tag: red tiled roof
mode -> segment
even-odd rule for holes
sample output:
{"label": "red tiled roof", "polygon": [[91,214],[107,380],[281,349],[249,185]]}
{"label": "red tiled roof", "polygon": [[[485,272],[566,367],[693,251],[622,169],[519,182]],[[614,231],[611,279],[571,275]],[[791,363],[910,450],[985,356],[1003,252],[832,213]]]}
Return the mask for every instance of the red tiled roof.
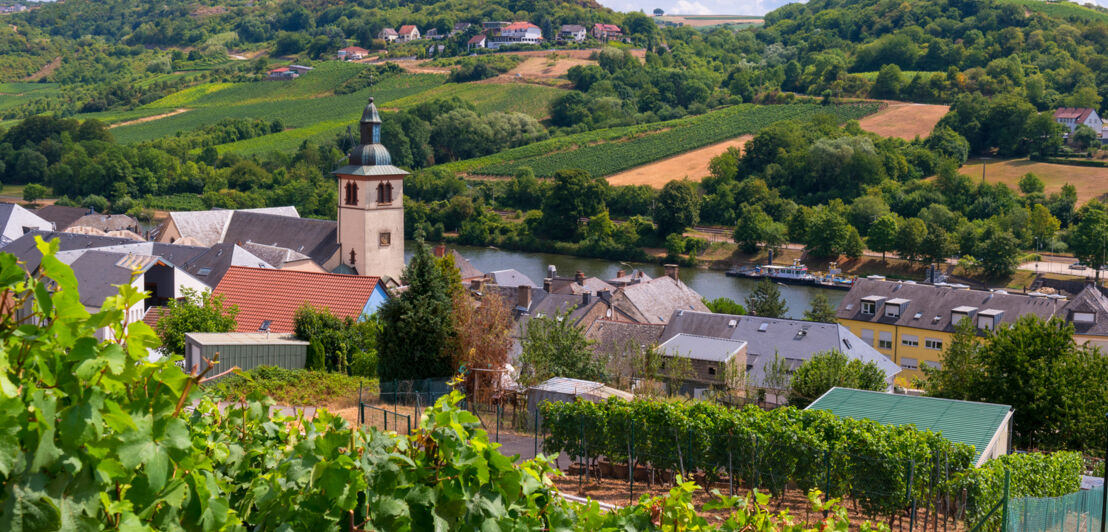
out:
{"label": "red tiled roof", "polygon": [[482,34],[478,34],[471,38],[468,42],[470,44],[477,44],[487,39],[486,35]]}
{"label": "red tiled roof", "polygon": [[413,32],[417,29],[415,25],[402,25],[397,33],[402,34],[408,34]]}
{"label": "red tiled roof", "polygon": [[264,320],[271,320],[270,332],[281,333],[294,333],[294,317],[296,310],[306,303],[318,308],[328,308],[335,316],[357,318],[365,307],[379,281],[377,277],[231,266],[212,293],[225,297],[224,306],[238,305],[237,332],[256,332]]}
{"label": "red tiled roof", "polygon": [[613,24],[606,24],[598,23],[594,25],[596,29],[609,32],[621,32],[620,28]]}
{"label": "red tiled roof", "polygon": [[1056,110],[1054,114],[1054,118],[1059,119],[1075,119],[1079,123],[1084,122],[1093,111],[1091,108],[1072,108],[1064,107]]}
{"label": "red tiled roof", "polygon": [[531,28],[540,29],[536,25],[523,21],[516,21],[518,22],[513,22],[504,27],[503,30],[523,30]]}
{"label": "red tiled roof", "polygon": [[360,47],[353,46],[344,48],[339,51],[349,53],[364,53],[362,54],[368,53],[368,50]]}
{"label": "red tiled roof", "polygon": [[268,72],[271,73],[276,73],[285,72],[289,71],[289,68],[285,67],[281,67],[279,68],[273,69]]}

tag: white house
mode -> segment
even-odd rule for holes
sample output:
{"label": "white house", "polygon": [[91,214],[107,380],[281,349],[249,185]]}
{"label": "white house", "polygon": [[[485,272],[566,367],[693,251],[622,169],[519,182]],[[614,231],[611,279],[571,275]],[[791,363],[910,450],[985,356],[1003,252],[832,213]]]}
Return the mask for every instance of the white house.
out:
{"label": "white house", "polygon": [[483,48],[487,48],[488,44],[488,37],[484,34],[478,34],[469,39],[467,43],[467,49]]}
{"label": "white house", "polygon": [[1070,133],[1073,133],[1077,126],[1082,124],[1086,125],[1096,131],[1099,135],[1103,135],[1104,126],[1102,120],[1094,109],[1090,108],[1072,108],[1065,107],[1057,109],[1054,113],[1054,117],[1055,121],[1067,127]]}
{"label": "white house", "polygon": [[487,44],[488,48],[495,49],[501,46],[520,44],[540,44],[543,40],[541,29],[537,26],[528,22],[513,22],[500,28],[499,31],[490,38]]}
{"label": "white house", "polygon": [[581,25],[568,24],[561,26],[558,37],[560,41],[569,42],[583,42],[587,37],[587,32],[585,27]]}
{"label": "white house", "polygon": [[347,61],[364,59],[369,53],[369,51],[363,48],[354,46],[350,46],[339,50],[337,53],[337,59]]}
{"label": "white house", "polygon": [[392,42],[398,40],[399,37],[395,29],[390,28],[383,28],[379,34],[379,38],[387,42]]}
{"label": "white house", "polygon": [[401,42],[408,42],[421,39],[421,36],[419,30],[415,25],[404,25],[397,31],[398,35],[398,40]]}
{"label": "white house", "polygon": [[0,207],[0,248],[33,230],[50,231],[54,230],[54,224],[42,218],[19,205],[11,203],[2,203]]}

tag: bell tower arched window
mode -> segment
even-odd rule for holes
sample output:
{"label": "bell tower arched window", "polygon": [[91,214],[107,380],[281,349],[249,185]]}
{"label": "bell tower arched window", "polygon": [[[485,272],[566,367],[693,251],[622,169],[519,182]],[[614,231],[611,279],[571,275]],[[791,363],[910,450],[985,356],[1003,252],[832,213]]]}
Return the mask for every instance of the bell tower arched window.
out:
{"label": "bell tower arched window", "polygon": [[377,203],[382,204],[387,204],[392,202],[392,185],[388,182],[380,183],[377,187]]}
{"label": "bell tower arched window", "polygon": [[348,181],[345,186],[345,196],[344,203],[347,205],[358,205],[358,185],[352,181]]}
{"label": "bell tower arched window", "polygon": [[355,250],[351,249],[350,251],[349,258],[349,262],[352,267],[356,264],[356,254]]}

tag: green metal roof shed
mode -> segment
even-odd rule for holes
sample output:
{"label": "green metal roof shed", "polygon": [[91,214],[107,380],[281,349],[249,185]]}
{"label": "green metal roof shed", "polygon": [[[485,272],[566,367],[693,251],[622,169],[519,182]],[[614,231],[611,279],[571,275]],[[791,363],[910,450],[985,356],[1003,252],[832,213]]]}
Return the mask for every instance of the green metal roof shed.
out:
{"label": "green metal roof shed", "polygon": [[194,366],[204,367],[203,359],[211,360],[218,352],[220,356],[219,362],[213,374],[223,374],[235,366],[245,371],[264,365],[276,366],[288,369],[301,369],[305,367],[308,342],[296,339],[292,334],[246,333],[231,332],[233,333],[186,333],[185,338],[186,348],[184,364],[186,371],[191,371]]}
{"label": "green metal roof shed", "polygon": [[975,462],[979,466],[989,459],[1009,453],[1010,431],[1013,410],[1011,406],[1005,405],[886,393],[834,387],[808,406],[806,410],[826,410],[839,417],[870,420],[887,425],[914,425],[917,429],[937,432],[952,442],[973,445],[976,451]]}

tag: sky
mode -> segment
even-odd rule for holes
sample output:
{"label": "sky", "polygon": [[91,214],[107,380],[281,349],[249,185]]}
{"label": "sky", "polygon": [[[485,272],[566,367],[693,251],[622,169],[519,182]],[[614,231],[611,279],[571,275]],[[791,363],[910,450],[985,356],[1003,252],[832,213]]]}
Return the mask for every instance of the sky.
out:
{"label": "sky", "polygon": [[[656,8],[661,8],[668,14],[704,15],[709,14],[748,15],[762,15],[794,0],[598,0],[602,5],[618,11],[627,12],[641,10],[649,14]],[[1101,6],[1108,7],[1108,0],[1094,0]],[[1090,0],[1077,0],[1079,4]]]}

